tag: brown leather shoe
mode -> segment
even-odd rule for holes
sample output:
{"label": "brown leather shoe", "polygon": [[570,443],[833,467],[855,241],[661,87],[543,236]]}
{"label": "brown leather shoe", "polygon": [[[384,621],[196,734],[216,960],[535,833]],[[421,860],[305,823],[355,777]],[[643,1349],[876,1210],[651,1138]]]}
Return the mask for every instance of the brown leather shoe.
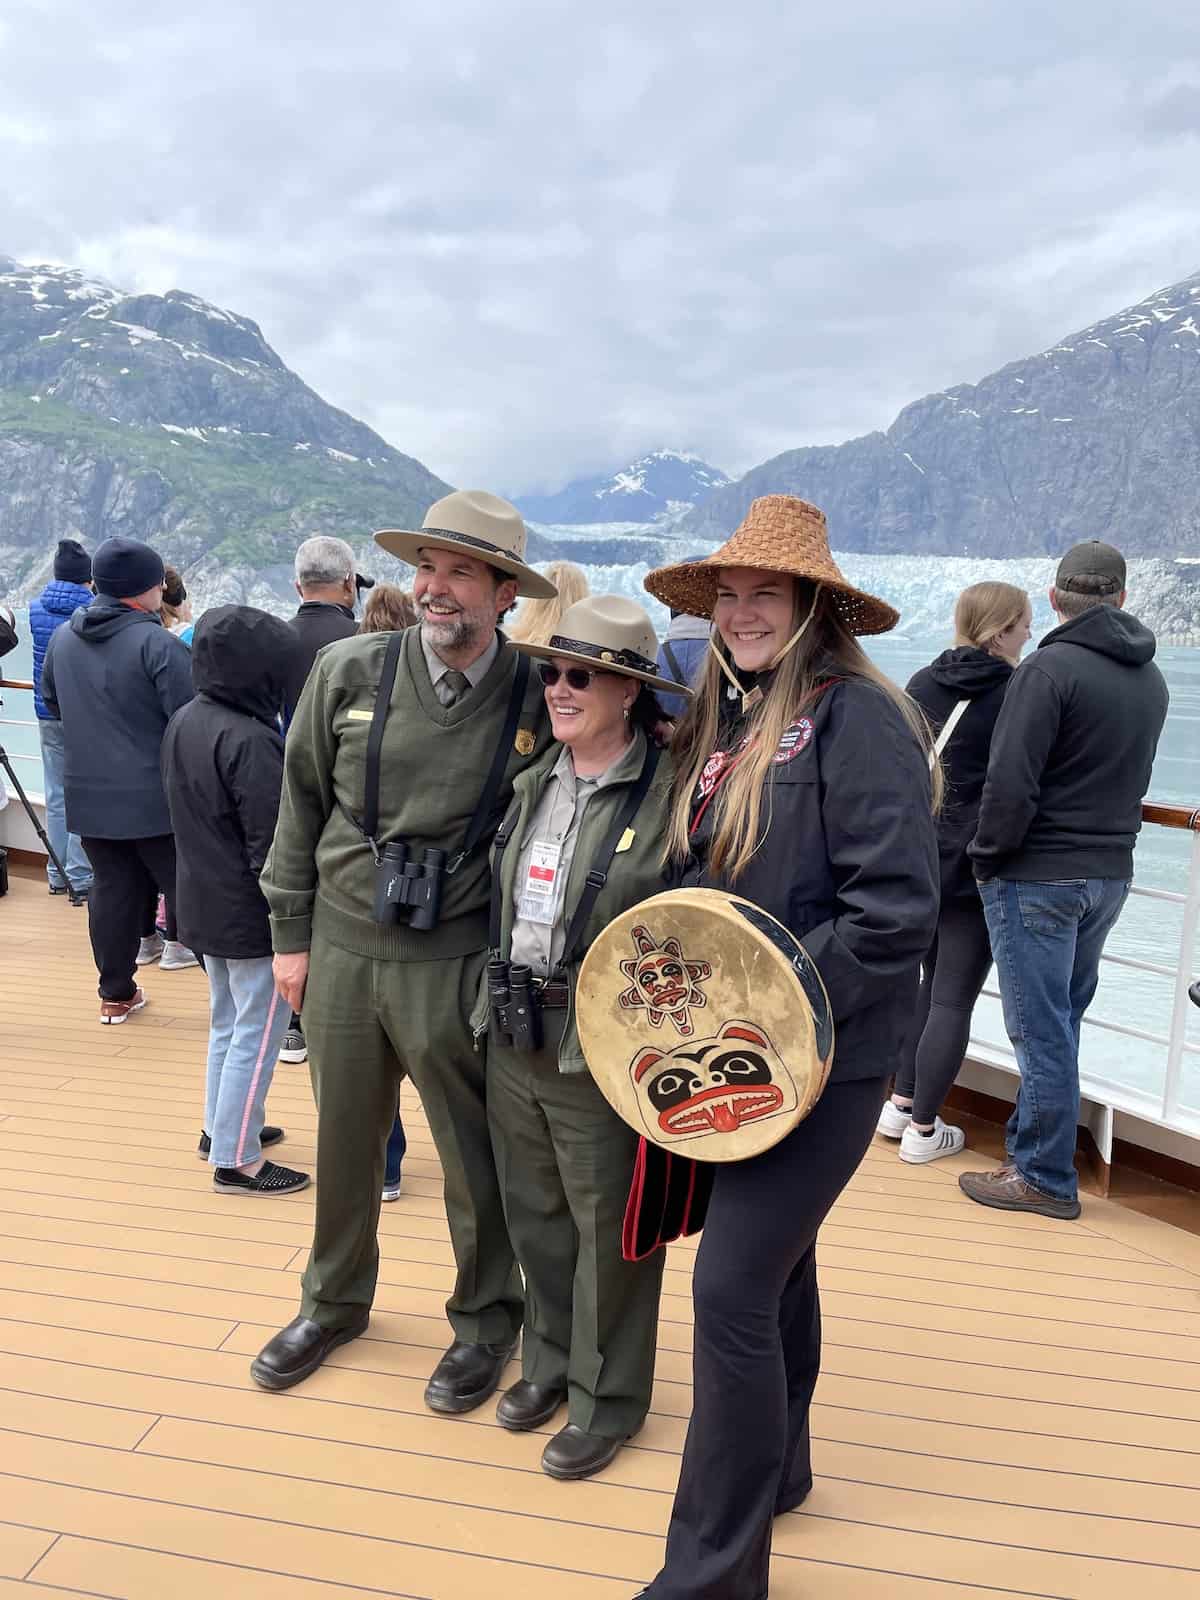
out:
{"label": "brown leather shoe", "polygon": [[1072,1220],[1080,1216],[1081,1206],[1079,1200],[1061,1200],[1044,1193],[1028,1183],[1014,1166],[1008,1165],[989,1172],[974,1172],[959,1174],[959,1188],[976,1203],[999,1209],[1034,1213],[1059,1220]]}
{"label": "brown leather shoe", "polygon": [[528,1431],[539,1427],[550,1420],[566,1400],[566,1387],[546,1387],[521,1379],[508,1390],[498,1403],[496,1414],[498,1423],[510,1431]]}
{"label": "brown leather shoe", "polygon": [[612,1462],[627,1439],[604,1437],[589,1433],[572,1424],[567,1424],[545,1447],[542,1457],[542,1468],[548,1475],[561,1480],[572,1480],[586,1478],[602,1470]]}
{"label": "brown leather shoe", "polygon": [[330,1352],[364,1333],[369,1324],[369,1313],[364,1309],[351,1323],[336,1329],[323,1328],[311,1319],[299,1316],[272,1338],[253,1361],[250,1370],[252,1379],[263,1388],[277,1391],[295,1386],[316,1371]]}
{"label": "brown leather shoe", "polygon": [[514,1347],[512,1343],[472,1343],[456,1340],[442,1357],[428,1382],[424,1396],[426,1405],[438,1414],[457,1415],[471,1411],[486,1401],[495,1390]]}

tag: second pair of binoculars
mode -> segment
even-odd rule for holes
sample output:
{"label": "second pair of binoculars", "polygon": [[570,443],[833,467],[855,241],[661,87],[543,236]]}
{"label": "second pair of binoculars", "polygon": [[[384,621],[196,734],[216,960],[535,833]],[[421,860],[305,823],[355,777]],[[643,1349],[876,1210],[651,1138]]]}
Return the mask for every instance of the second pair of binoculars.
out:
{"label": "second pair of binoculars", "polygon": [[384,844],[376,861],[374,921],[385,926],[405,924],[414,930],[429,931],[437,927],[440,916],[442,892],[447,856],[445,851],[432,847],[422,848],[418,857],[402,839]]}
{"label": "second pair of binoculars", "polygon": [[502,959],[494,958],[488,962],[487,975],[490,1012],[493,1027],[501,1042],[508,1042],[516,1050],[534,1052],[542,1048],[543,1040],[542,1017],[537,986],[530,966],[526,964],[512,964]]}

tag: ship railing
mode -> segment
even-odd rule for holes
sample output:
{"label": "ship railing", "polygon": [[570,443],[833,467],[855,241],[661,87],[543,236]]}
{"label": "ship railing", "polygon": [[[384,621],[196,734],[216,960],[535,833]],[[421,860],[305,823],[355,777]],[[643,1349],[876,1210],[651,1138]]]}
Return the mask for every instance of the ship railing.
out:
{"label": "ship railing", "polygon": [[[1132,884],[1131,894],[1183,908],[1176,964],[1172,965],[1105,952],[1101,961],[1168,979],[1172,985],[1171,1013],[1167,1033],[1116,1021],[1090,1011],[1085,1017],[1083,1027],[1152,1044],[1166,1054],[1161,1090],[1146,1090],[1120,1082],[1088,1063],[1086,1049],[1081,1054],[1080,1084],[1082,1097],[1100,1109],[1100,1127],[1092,1129],[1106,1159],[1111,1159],[1113,1112],[1126,1112],[1142,1120],[1200,1137],[1200,1106],[1185,1105],[1182,1093],[1184,1064],[1189,1055],[1200,1055],[1200,1042],[1188,1038],[1189,996],[1200,916],[1200,809],[1148,801],[1141,810],[1147,825],[1185,831],[1191,836],[1186,884],[1182,892]],[[971,1033],[971,1057],[1015,1075],[1018,1066],[1011,1045]],[[0,689],[33,692],[31,681],[0,679]],[[0,709],[0,726],[36,727],[36,721],[6,716]],[[40,769],[40,756],[9,751],[10,758],[32,763]],[[989,985],[982,993],[998,1001],[998,991]]]}
{"label": "ship railing", "polygon": [[[31,763],[37,768],[38,787],[30,792],[33,798],[43,799],[41,784],[41,758],[39,754],[31,754],[10,750],[5,746],[9,760]],[[12,717],[4,714],[4,707],[0,703],[0,729],[6,726],[37,728],[37,720]],[[34,685],[30,680],[10,679],[0,677],[0,690],[26,691],[32,696]],[[3,736],[0,732],[0,744],[4,744]]]}

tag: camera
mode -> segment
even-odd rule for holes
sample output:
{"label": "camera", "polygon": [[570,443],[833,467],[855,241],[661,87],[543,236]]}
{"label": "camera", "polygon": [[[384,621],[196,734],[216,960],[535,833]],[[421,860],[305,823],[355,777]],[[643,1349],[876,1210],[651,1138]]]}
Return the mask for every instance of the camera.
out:
{"label": "camera", "polygon": [[496,958],[489,961],[487,971],[490,1014],[493,1027],[500,1040],[523,1052],[535,1052],[542,1048],[543,1038],[541,1010],[531,968],[525,964],[510,965],[507,961]]}
{"label": "camera", "polygon": [[422,849],[419,862],[414,859],[405,840],[397,840],[384,845],[376,861],[375,893],[373,915],[376,922],[385,926],[406,925],[417,931],[430,931],[438,926],[446,858],[445,851],[431,847]]}

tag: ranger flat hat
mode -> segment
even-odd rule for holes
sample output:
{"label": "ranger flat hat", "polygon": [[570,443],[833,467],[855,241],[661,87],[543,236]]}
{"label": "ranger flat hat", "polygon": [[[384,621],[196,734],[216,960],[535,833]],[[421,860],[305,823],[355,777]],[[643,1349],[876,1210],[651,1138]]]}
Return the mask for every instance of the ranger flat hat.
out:
{"label": "ranger flat hat", "polygon": [[720,549],[708,557],[652,570],[643,581],[647,590],[673,610],[702,618],[711,618],[715,607],[718,571],[723,568],[749,568],[792,574],[826,588],[847,629],[858,636],[888,632],[899,622],[899,613],[886,602],[852,586],[838,568],[830,552],[826,519],[820,509],[795,496],[771,495],[754,499],[742,523]]}
{"label": "ranger flat hat", "polygon": [[564,611],[557,631],[544,646],[513,641],[515,649],[535,658],[563,657],[585,666],[632,677],[664,692],[691,697],[693,690],[660,674],[656,665],[657,637],[649,615],[639,604],[616,594],[589,595]]}
{"label": "ranger flat hat", "polygon": [[453,492],[428,507],[421,530],[381,530],[374,533],[375,542],[386,551],[415,566],[419,561],[419,551],[424,548],[462,551],[518,579],[518,596],[534,598],[554,598],[557,588],[525,562],[526,528],[519,511],[506,500],[484,491],[462,490]]}

